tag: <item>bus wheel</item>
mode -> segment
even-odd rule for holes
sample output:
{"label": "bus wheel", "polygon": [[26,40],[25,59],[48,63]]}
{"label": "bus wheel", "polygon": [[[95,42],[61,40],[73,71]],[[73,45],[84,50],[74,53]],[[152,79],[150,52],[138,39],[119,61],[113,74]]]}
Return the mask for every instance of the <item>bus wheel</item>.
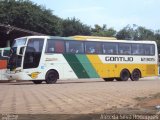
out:
{"label": "bus wheel", "polygon": [[53,84],[57,82],[58,76],[58,72],[54,70],[49,70],[51,71],[48,71],[45,78],[47,78],[45,80],[47,84]]}
{"label": "bus wheel", "polygon": [[104,78],[103,77],[104,81],[108,82],[106,81],[114,81],[114,78]]}
{"label": "bus wheel", "polygon": [[40,84],[44,81],[38,80],[33,80],[32,82],[35,84]]}
{"label": "bus wheel", "polygon": [[130,75],[129,71],[126,69],[125,69],[121,71],[120,76],[120,80],[118,81],[122,80],[120,81],[127,81],[129,79]]}
{"label": "bus wheel", "polygon": [[140,79],[141,75],[140,71],[138,69],[134,69],[132,73],[130,78],[131,78],[132,81],[138,81]]}

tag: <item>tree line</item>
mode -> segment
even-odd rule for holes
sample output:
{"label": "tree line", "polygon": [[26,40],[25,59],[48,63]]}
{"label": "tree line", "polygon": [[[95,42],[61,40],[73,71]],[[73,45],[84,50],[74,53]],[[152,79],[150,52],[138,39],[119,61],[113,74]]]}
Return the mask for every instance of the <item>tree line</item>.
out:
{"label": "tree line", "polygon": [[0,23],[17,27],[49,35],[56,36],[64,36],[83,35],[87,35],[109,37],[116,37],[117,39],[134,40],[153,40],[157,42],[159,47],[159,52],[160,50],[160,30],[156,30],[156,31],[140,26],[134,24],[132,25],[128,25],[120,30],[118,31],[117,31],[113,28],[107,28],[107,25],[105,24],[102,26],[96,24],[92,27],[83,23],[78,19],[74,18],[71,18],[63,19],[54,14],[54,11],[53,11],[35,3],[29,0],[0,0]]}

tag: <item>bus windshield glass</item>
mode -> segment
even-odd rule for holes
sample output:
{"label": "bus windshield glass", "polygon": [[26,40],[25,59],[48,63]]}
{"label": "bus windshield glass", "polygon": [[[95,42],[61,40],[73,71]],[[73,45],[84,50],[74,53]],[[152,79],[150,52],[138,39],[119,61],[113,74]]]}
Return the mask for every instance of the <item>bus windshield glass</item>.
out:
{"label": "bus windshield glass", "polygon": [[10,56],[7,68],[11,70],[11,71],[16,69],[17,67],[21,67],[22,60],[22,56],[18,56],[16,53],[18,45],[19,46],[25,45],[25,44],[27,40],[26,38],[22,38],[18,39],[14,40],[14,41],[11,48],[10,52]]}
{"label": "bus windshield glass", "polygon": [[20,38],[22,39],[18,39],[13,42],[12,48],[15,47],[23,45],[25,45],[27,39],[25,38]]}

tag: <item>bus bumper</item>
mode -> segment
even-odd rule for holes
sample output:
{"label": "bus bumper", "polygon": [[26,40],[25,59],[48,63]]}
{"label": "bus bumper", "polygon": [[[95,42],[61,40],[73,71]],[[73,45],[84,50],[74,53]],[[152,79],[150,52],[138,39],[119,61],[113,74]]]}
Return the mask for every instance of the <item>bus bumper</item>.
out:
{"label": "bus bumper", "polygon": [[7,73],[6,76],[8,79],[9,80],[32,80],[28,77],[25,77],[24,73],[20,72],[18,73]]}

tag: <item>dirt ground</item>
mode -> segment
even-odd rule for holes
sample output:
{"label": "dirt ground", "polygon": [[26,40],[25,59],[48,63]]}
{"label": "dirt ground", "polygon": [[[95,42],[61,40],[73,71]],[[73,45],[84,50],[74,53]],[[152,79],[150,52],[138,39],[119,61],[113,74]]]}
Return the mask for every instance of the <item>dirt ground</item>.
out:
{"label": "dirt ground", "polygon": [[[149,78],[147,79],[142,79],[136,82],[129,81],[125,82],[116,82],[118,81],[110,82],[105,82],[101,79],[88,79],[76,80],[58,81],[58,83],[53,85],[42,84],[40,85],[36,85],[31,82],[22,82],[0,83],[0,112],[2,115],[0,119],[8,116],[6,115],[18,115],[18,119],[35,119],[39,120],[44,119],[52,119],[72,120],[76,119],[80,120],[82,119],[93,120],[104,119],[102,115],[104,114],[119,115],[126,115],[147,114],[145,115],[151,114],[156,115],[160,114],[160,109],[157,109],[156,106],[160,105],[160,78]],[[160,118],[160,116],[154,116],[157,120]],[[16,117],[12,116],[10,117]]]}

